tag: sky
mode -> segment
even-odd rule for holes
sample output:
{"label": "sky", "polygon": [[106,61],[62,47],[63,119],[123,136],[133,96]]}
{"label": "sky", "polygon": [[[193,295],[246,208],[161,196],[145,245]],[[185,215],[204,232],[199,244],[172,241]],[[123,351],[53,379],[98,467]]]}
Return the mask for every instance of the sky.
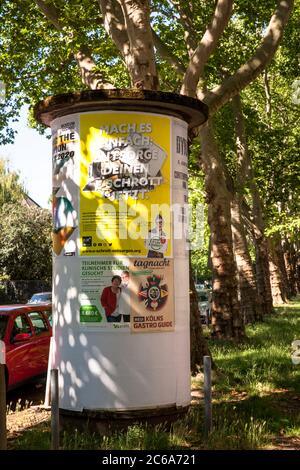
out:
{"label": "sky", "polygon": [[20,121],[13,126],[18,132],[15,138],[14,144],[6,145],[0,145],[0,156],[9,159],[9,168],[18,172],[27,192],[30,197],[42,207],[49,208],[49,200],[52,188],[52,167],[51,163],[52,155],[51,141],[44,136],[39,135],[37,131],[27,126],[27,107],[22,107]]}

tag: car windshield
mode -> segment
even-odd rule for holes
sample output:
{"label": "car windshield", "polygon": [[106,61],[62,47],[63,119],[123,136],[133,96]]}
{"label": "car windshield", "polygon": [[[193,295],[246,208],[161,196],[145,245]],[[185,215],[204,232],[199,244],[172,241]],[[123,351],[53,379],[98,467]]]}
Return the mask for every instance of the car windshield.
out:
{"label": "car windshield", "polygon": [[4,315],[0,315],[0,339],[1,341],[4,337],[6,329],[6,327],[8,320],[8,316]]}
{"label": "car windshield", "polygon": [[34,294],[29,301],[29,303],[35,303],[44,302],[48,301],[51,302],[51,294]]}

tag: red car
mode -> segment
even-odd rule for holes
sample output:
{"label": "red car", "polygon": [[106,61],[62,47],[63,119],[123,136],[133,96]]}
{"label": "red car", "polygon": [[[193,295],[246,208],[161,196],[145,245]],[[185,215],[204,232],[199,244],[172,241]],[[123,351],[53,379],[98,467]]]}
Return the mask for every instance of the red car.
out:
{"label": "red car", "polygon": [[27,305],[9,305],[0,307],[0,340],[4,341],[6,349],[6,379],[7,389],[10,390],[26,382],[36,378],[44,376],[47,372],[48,356],[49,352],[50,340],[52,333],[51,321],[52,317],[51,305]]}

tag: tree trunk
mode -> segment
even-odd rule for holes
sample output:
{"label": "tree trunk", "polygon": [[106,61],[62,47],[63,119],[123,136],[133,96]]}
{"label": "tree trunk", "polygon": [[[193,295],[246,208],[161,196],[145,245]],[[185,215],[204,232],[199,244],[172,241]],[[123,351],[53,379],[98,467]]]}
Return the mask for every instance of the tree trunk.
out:
{"label": "tree trunk", "polygon": [[275,239],[275,249],[278,261],[278,265],[280,270],[282,280],[283,288],[283,294],[286,300],[290,299],[292,296],[291,289],[289,281],[285,264],[283,247],[282,242],[281,236],[278,233],[278,235]]}
{"label": "tree trunk", "polygon": [[261,202],[257,187],[252,174],[252,166],[250,172],[250,178],[249,185],[251,190],[252,202],[253,231],[252,233],[255,246],[256,258],[256,278],[258,294],[260,303],[262,306],[263,314],[269,315],[273,312],[272,294],[271,289],[269,264],[268,243],[264,233],[264,225]]}
{"label": "tree trunk", "polygon": [[123,51],[124,55],[124,59],[134,87],[152,90],[158,89],[158,78],[156,68],[153,37],[150,25],[150,6],[148,0],[120,0],[120,4],[123,12],[126,28],[129,40],[128,45],[124,47]]}
{"label": "tree trunk", "polygon": [[149,0],[98,0],[103,17],[106,31],[110,36],[122,55],[131,79],[131,85],[136,88],[155,90],[159,89],[159,82],[156,67],[154,48],[154,42],[150,22],[150,9]]}
{"label": "tree trunk", "polygon": [[[242,107],[242,105],[239,93],[232,100],[232,106],[234,115],[237,146],[237,150],[238,164],[236,186],[237,193],[243,194],[246,185],[251,189],[252,203],[252,212],[253,222],[252,227],[256,253],[256,279],[257,293],[256,297],[258,312],[258,316],[260,319],[263,313],[268,314],[272,313],[272,298],[270,280],[268,253],[267,242],[264,235],[264,225],[260,198],[255,181],[253,176],[252,161],[251,157],[248,151]],[[240,196],[240,209],[242,200]]]}
{"label": "tree trunk", "polygon": [[293,245],[286,237],[283,242],[283,249],[284,261],[289,283],[291,297],[292,297],[296,296],[298,291],[297,287],[296,266],[296,255],[295,250]]}
{"label": "tree trunk", "polygon": [[198,304],[198,299],[192,272],[191,263],[190,264],[189,272],[190,278],[190,326],[191,348],[191,369],[192,375],[196,375],[199,371],[199,369],[203,364],[203,356],[211,354],[208,347],[207,342],[204,337],[203,332]]}
{"label": "tree trunk", "polygon": [[200,128],[202,151],[201,158],[205,172],[205,186],[207,195],[208,209],[208,221],[211,233],[211,251],[213,282],[212,309],[212,320],[213,334],[218,338],[232,338],[240,341],[245,335],[244,326],[240,311],[237,290],[237,276],[232,245],[231,220],[230,210],[231,194],[226,185],[226,178],[221,160],[211,127],[210,121]]}
{"label": "tree trunk", "polygon": [[91,52],[87,46],[81,46],[80,50],[74,54],[76,60],[79,68],[82,81],[88,87],[93,90],[104,88],[105,89],[112,89],[115,87],[105,79],[104,74],[98,71],[95,63],[92,58]]}
{"label": "tree trunk", "polygon": [[241,196],[237,195],[232,199],[231,209],[232,231],[234,252],[238,275],[238,290],[242,316],[245,323],[252,323],[257,320],[262,320],[262,310],[259,299],[251,260],[248,248],[245,231],[241,216],[240,197]]}
{"label": "tree trunk", "polygon": [[232,100],[232,106],[234,118],[236,141],[237,163],[237,170],[235,186],[236,193],[232,201],[231,210],[234,251],[238,272],[238,283],[242,314],[245,323],[253,322],[262,319],[262,308],[258,293],[252,264],[248,248],[244,223],[242,218],[241,211],[245,190],[250,178],[250,171],[252,164],[248,149],[245,126],[245,122],[240,95],[238,94]]}
{"label": "tree trunk", "polygon": [[272,298],[275,305],[281,305],[285,303],[286,299],[283,285],[283,281],[279,264],[278,256],[276,250],[276,242],[274,238],[270,237],[268,241],[269,249],[269,263],[271,286]]}
{"label": "tree trunk", "polygon": [[268,315],[273,313],[273,305],[271,288],[270,277],[270,271],[268,261],[268,250],[267,241],[264,236],[260,238],[255,238],[254,243],[255,243],[256,261],[256,276],[258,292],[259,297],[261,305],[263,310],[263,314]]}
{"label": "tree trunk", "polygon": [[[295,273],[297,289],[297,292],[300,293],[300,246],[299,237],[298,239],[295,243],[295,248],[293,254],[294,254],[293,257],[295,268]],[[298,237],[300,234],[300,230],[298,230]]]}

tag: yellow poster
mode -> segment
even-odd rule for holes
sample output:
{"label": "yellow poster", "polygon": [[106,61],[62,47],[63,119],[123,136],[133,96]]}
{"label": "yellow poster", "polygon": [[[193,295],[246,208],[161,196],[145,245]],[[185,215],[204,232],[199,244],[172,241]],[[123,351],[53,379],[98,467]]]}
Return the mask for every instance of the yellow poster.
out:
{"label": "yellow poster", "polygon": [[82,114],[80,120],[81,155],[80,170],[80,256],[124,256],[162,258],[172,257],[170,194],[171,163],[170,154],[170,135],[171,129],[169,117],[144,113],[103,112]]}

